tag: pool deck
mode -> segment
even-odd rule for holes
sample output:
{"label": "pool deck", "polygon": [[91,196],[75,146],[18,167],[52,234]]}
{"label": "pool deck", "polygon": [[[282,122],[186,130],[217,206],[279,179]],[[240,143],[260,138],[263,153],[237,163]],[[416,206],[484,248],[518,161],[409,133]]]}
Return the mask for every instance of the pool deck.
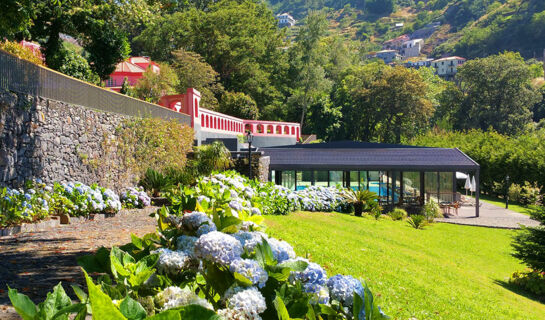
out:
{"label": "pool deck", "polygon": [[481,202],[480,213],[480,217],[475,217],[475,206],[462,206],[458,211],[458,215],[450,215],[446,218],[436,219],[437,222],[486,227],[509,229],[520,229],[521,226],[538,226],[539,222],[531,219],[529,216],[519,213],[497,206],[485,202]]}

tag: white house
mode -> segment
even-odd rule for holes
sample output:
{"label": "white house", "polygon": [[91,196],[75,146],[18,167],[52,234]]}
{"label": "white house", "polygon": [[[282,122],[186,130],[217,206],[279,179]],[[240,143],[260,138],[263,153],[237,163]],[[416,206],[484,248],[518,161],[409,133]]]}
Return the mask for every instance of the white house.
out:
{"label": "white house", "polygon": [[461,57],[455,56],[450,56],[452,57],[447,57],[432,61],[432,65],[436,70],[436,74],[441,77],[448,80],[452,80],[456,74],[458,67],[465,63],[466,59]]}
{"label": "white house", "polygon": [[291,27],[295,26],[296,22],[296,20],[288,13],[277,14],[277,19],[280,27]]}
{"label": "white house", "polygon": [[422,39],[412,39],[414,40],[405,41],[402,46],[402,55],[406,58],[415,57],[419,56],[424,45],[424,40]]}

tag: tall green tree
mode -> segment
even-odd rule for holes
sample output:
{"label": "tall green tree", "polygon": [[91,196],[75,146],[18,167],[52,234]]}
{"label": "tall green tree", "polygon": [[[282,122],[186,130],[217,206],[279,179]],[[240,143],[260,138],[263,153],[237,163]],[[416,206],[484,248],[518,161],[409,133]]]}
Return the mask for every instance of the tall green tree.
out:
{"label": "tall green tree", "polygon": [[480,59],[470,60],[460,68],[457,76],[459,94],[455,90],[452,94],[461,96],[454,118],[454,129],[462,129],[479,128],[485,130],[491,127],[503,134],[514,134],[524,129],[525,125],[531,121],[532,115],[530,108],[543,99],[537,89],[532,86],[531,82],[532,78],[529,66],[525,64],[523,58],[517,53],[507,52],[501,54]]}
{"label": "tall green tree", "polygon": [[292,80],[292,94],[289,99],[290,104],[298,110],[300,126],[305,129],[305,117],[309,107],[329,91],[331,84],[326,77],[325,71],[322,67],[326,61],[323,51],[320,50],[320,41],[324,37],[327,26],[327,22],[324,12],[310,11],[296,39],[296,43],[290,52],[291,71],[295,76]]}
{"label": "tall green tree", "polygon": [[175,89],[178,85],[178,78],[175,71],[168,65],[164,63],[159,64],[160,70],[159,72],[154,72],[152,68],[148,68],[143,74],[142,78],[138,80],[134,87],[134,93],[137,98],[153,103],[157,103],[162,96],[176,93]]}

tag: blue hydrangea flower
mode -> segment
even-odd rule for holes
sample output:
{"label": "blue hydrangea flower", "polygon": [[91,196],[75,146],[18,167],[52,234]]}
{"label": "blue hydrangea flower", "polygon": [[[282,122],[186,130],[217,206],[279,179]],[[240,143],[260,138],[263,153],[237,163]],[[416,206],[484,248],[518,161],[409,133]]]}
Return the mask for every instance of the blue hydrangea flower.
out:
{"label": "blue hydrangea flower", "polygon": [[240,231],[232,235],[242,244],[242,245],[249,253],[253,252],[258,244],[263,242],[263,239],[268,239],[267,235],[261,232],[254,232]]}
{"label": "blue hydrangea flower", "polygon": [[26,200],[31,200],[32,196],[30,194],[26,193],[25,192],[24,196]]}
{"label": "blue hydrangea flower", "polygon": [[234,237],[218,231],[214,231],[201,236],[195,243],[195,255],[199,258],[223,265],[228,266],[235,260],[240,259],[241,254],[243,253],[243,249],[241,243],[236,239]]}
{"label": "blue hydrangea flower", "polygon": [[205,234],[209,233],[213,231],[217,231],[215,224],[211,223],[213,224],[204,224],[199,227],[196,233],[198,237],[199,237]]}
{"label": "blue hydrangea flower", "polygon": [[239,259],[232,262],[230,266],[230,272],[237,273],[243,276],[252,282],[253,285],[257,285],[260,289],[264,287],[268,279],[268,275],[266,271],[261,267],[257,261],[249,259]]}
{"label": "blue hydrangea flower", "polygon": [[296,256],[294,251],[291,245],[288,243],[284,241],[278,240],[274,238],[270,238],[269,237],[268,242],[272,250],[274,257],[277,261],[279,263],[280,263]]}
{"label": "blue hydrangea flower", "polygon": [[360,281],[351,276],[344,276],[339,274],[330,278],[327,283],[331,298],[339,301],[346,307],[351,307],[353,303],[353,299],[354,293],[358,293],[363,299],[364,295],[364,290],[363,286]]}
{"label": "blue hydrangea flower", "polygon": [[192,212],[184,214],[181,219],[182,227],[186,230],[192,232],[196,232],[202,225],[207,224],[211,225],[214,224],[211,218],[206,214],[201,212],[195,211],[196,212]]}
{"label": "blue hydrangea flower", "polygon": [[157,263],[157,267],[158,271],[167,274],[177,274],[183,270],[191,268],[193,266],[193,262],[190,256],[184,252],[180,251],[173,251],[164,247],[159,249],[152,252],[159,254],[159,259]]}

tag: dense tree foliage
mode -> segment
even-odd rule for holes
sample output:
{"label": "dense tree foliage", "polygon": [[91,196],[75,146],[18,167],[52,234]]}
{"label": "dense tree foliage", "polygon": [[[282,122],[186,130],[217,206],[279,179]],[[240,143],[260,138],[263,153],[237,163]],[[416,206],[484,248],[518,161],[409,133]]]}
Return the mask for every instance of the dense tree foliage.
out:
{"label": "dense tree foliage", "polygon": [[532,79],[530,69],[524,62],[519,54],[511,53],[506,53],[498,55],[469,61],[459,69],[457,76],[459,87],[452,87],[448,94],[459,99],[453,100],[454,120],[454,129],[464,129],[477,128],[485,130],[491,127],[501,133],[512,134],[519,132],[524,129],[525,125],[531,121],[532,115],[530,108],[542,99],[541,95],[531,84]]}
{"label": "dense tree foliage", "polygon": [[138,98],[153,103],[157,103],[162,96],[176,93],[175,89],[178,85],[178,79],[174,70],[166,64],[159,64],[160,72],[154,72],[150,67],[143,73],[143,77],[134,85],[134,95]]}
{"label": "dense tree foliage", "polygon": [[259,111],[255,102],[252,98],[247,95],[243,93],[237,93],[227,92],[222,99],[220,106],[219,111],[223,113],[244,119],[257,119]]}
{"label": "dense tree foliage", "polygon": [[545,207],[541,206],[542,207],[533,207],[530,211],[532,218],[540,222],[540,226],[525,228],[515,236],[515,240],[513,243],[514,252],[513,256],[520,259],[529,267],[534,271],[541,273],[545,272]]}

